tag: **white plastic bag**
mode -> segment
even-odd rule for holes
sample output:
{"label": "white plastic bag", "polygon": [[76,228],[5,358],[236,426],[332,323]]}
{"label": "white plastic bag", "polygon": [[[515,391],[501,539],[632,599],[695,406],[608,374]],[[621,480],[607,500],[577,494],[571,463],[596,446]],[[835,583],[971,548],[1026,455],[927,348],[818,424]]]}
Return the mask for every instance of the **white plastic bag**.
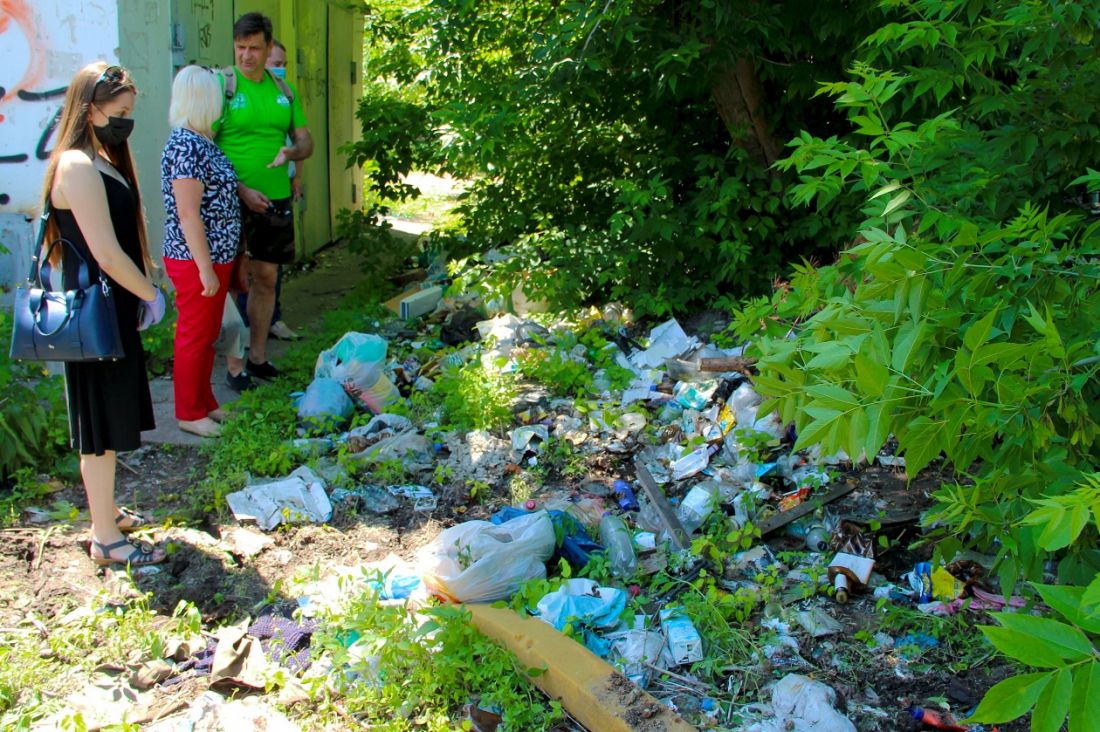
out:
{"label": "white plastic bag", "polygon": [[856,732],[856,727],[850,720],[834,708],[836,697],[835,691],[829,686],[799,674],[789,674],[773,686],[772,695],[772,704],[776,717],[778,729],[796,732],[814,732],[827,730],[831,732]]}
{"label": "white plastic bag", "polygon": [[418,561],[424,581],[430,591],[456,602],[492,602],[510,597],[525,580],[546,577],[545,563],[553,553],[556,542],[553,525],[547,511],[538,511],[497,525],[484,521],[470,521],[445,530],[418,553]]}

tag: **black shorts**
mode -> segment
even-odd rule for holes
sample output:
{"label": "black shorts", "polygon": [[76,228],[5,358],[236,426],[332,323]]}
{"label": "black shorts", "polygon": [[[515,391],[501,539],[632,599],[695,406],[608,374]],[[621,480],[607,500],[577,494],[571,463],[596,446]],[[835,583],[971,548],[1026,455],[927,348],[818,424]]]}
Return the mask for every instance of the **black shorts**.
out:
{"label": "black shorts", "polygon": [[272,201],[272,205],[267,212],[258,213],[242,205],[242,236],[247,254],[251,259],[276,264],[286,264],[292,262],[295,256],[294,223],[291,197]]}

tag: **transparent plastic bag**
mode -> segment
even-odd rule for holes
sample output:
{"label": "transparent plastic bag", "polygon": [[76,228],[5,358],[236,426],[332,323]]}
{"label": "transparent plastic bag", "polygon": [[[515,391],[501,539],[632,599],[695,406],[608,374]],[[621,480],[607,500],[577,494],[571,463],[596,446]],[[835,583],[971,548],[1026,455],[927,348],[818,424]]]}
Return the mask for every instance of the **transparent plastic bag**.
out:
{"label": "transparent plastic bag", "polygon": [[486,521],[471,521],[446,529],[418,553],[418,561],[424,582],[431,592],[454,602],[491,602],[508,598],[518,590],[520,584],[530,579],[546,577],[545,563],[553,554],[556,543],[553,525],[548,512],[538,511],[497,525]]}

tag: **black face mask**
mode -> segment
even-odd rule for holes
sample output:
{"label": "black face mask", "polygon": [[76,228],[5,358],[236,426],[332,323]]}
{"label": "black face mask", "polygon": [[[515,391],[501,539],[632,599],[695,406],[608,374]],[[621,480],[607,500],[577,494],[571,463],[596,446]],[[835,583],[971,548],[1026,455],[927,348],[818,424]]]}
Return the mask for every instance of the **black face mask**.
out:
{"label": "black face mask", "polygon": [[130,118],[112,116],[108,116],[108,124],[101,126],[93,126],[94,134],[101,144],[111,146],[120,144],[128,138],[134,127],[134,120]]}

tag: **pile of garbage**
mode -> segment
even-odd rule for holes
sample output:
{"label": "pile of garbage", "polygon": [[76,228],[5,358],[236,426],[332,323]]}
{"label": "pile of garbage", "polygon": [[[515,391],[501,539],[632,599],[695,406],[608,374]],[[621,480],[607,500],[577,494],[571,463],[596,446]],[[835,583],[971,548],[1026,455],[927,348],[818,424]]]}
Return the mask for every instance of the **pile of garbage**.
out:
{"label": "pile of garbage", "polygon": [[[774,412],[763,411],[743,345],[725,349],[689,336],[675,319],[661,324],[638,343],[628,311],[611,306],[572,322],[507,314],[485,319],[469,301],[448,300],[432,289],[429,297],[413,297],[416,312],[387,339],[380,333],[348,333],[318,356],[313,381],[297,399],[303,434],[293,445],[313,467],[301,467],[283,479],[257,482],[227,498],[235,517],[268,530],[287,522],[328,522],[340,511],[433,513],[450,505],[428,484],[439,467],[501,489],[517,476],[551,463],[555,444],[587,458],[612,456],[597,478],[538,481],[529,495],[483,519],[468,520],[445,529],[408,564],[402,563],[377,590],[392,601],[419,602],[430,596],[457,603],[508,601],[534,580],[553,580],[526,612],[571,635],[655,697],[710,727],[742,723],[749,729],[856,729],[836,707],[834,690],[799,673],[815,667],[801,655],[799,636],[820,639],[846,631],[829,608],[859,595],[915,604],[927,612],[948,613],[996,598],[975,585],[981,570],[963,576],[958,567],[919,565],[892,584],[875,572],[875,539],[867,527],[842,520],[828,505],[854,489],[844,476],[856,464],[873,463],[903,471],[903,458],[796,451],[797,434]],[[448,430],[439,413],[419,424],[401,406],[407,394],[432,391],[440,374],[472,366],[523,378],[528,364],[547,362],[584,370],[584,386],[568,399],[532,385],[514,404],[514,426],[505,433]],[[765,578],[778,602],[769,612],[754,660],[761,675],[782,671],[768,706],[739,703],[735,677],[691,672],[708,655],[711,641],[677,597],[700,576],[712,577],[720,593],[760,599]],[[420,483],[393,485],[361,484],[356,467],[376,465],[398,460],[406,473],[423,477]],[[302,597],[303,608],[312,612],[340,594],[335,583]],[[782,536],[797,549],[780,561],[761,536]],[[575,577],[601,555],[608,571],[596,579]],[[656,578],[671,579],[680,590],[653,592]],[[577,333],[597,333],[601,337],[578,343]],[[569,577],[556,577],[567,564]]]}

